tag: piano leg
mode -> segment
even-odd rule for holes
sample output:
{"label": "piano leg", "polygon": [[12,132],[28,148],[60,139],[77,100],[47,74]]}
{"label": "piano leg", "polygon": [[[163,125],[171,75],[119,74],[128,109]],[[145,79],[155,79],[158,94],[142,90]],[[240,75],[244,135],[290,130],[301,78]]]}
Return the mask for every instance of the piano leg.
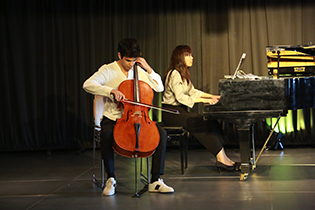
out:
{"label": "piano leg", "polygon": [[239,142],[241,161],[241,175],[240,180],[242,181],[246,180],[249,174],[252,169],[251,158],[251,134],[250,127],[244,127],[246,128],[242,128],[238,129],[239,138]]}
{"label": "piano leg", "polygon": [[251,150],[251,159],[250,157],[252,169],[253,171],[256,167],[255,162],[256,164],[256,158],[255,149],[255,145],[254,130],[254,124],[252,124],[251,129],[251,143],[252,143],[251,147],[252,145]]}

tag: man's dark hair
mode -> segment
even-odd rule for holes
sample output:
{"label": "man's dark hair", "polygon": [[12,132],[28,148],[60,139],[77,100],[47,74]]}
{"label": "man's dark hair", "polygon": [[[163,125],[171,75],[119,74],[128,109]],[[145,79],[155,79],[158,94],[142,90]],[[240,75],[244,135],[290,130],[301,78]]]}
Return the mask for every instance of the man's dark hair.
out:
{"label": "man's dark hair", "polygon": [[140,57],[141,53],[140,51],[140,47],[136,39],[131,38],[127,38],[122,40],[121,40],[118,45],[118,52],[121,54],[121,58],[126,57]]}

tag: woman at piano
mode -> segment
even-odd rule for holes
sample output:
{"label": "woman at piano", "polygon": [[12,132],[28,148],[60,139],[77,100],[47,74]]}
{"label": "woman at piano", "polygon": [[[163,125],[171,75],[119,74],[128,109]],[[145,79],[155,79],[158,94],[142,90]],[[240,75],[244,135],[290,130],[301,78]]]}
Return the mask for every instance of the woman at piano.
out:
{"label": "woman at piano", "polygon": [[192,108],[195,103],[200,103],[215,104],[221,96],[209,94],[199,90],[195,89],[190,79],[190,74],[189,69],[193,63],[192,51],[190,47],[186,45],[179,45],[173,50],[169,67],[164,78],[164,83],[165,89],[163,97],[162,106],[168,108],[179,110],[180,114],[176,115],[162,111],[162,121],[168,126],[183,126],[192,135],[208,150],[216,157],[216,162],[215,164],[219,171],[221,170],[234,171],[238,168],[237,163],[228,158],[222,145],[225,137],[219,123],[215,120],[204,120],[203,115],[191,112],[188,111],[188,108]]}

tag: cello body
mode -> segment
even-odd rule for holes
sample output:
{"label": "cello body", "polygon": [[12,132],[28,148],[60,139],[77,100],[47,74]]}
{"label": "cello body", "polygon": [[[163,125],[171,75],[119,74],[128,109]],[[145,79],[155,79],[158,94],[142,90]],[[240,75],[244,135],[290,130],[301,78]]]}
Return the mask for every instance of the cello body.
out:
{"label": "cello body", "polygon": [[[156,122],[151,121],[148,113],[150,108],[126,103],[124,103],[124,111],[123,116],[119,119],[117,119],[116,124],[114,130],[114,138],[113,149],[119,154],[123,156],[130,157],[146,157],[151,156],[154,152],[159,143],[160,139],[158,128],[156,126]],[[136,75],[133,80],[126,80],[120,84],[118,90],[124,94],[126,98],[139,102],[148,104],[152,104],[154,94],[152,88],[145,82],[139,81]]]}

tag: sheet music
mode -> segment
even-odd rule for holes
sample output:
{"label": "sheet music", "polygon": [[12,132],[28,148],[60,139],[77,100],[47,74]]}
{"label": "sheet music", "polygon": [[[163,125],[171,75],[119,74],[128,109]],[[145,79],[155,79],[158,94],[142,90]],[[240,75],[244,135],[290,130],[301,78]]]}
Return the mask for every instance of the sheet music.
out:
{"label": "sheet music", "polygon": [[251,73],[247,74],[243,71],[241,70],[239,70],[235,73],[237,74],[231,75],[225,75],[224,78],[229,79],[233,79],[233,77],[241,79],[262,79],[262,77],[255,75]]}

